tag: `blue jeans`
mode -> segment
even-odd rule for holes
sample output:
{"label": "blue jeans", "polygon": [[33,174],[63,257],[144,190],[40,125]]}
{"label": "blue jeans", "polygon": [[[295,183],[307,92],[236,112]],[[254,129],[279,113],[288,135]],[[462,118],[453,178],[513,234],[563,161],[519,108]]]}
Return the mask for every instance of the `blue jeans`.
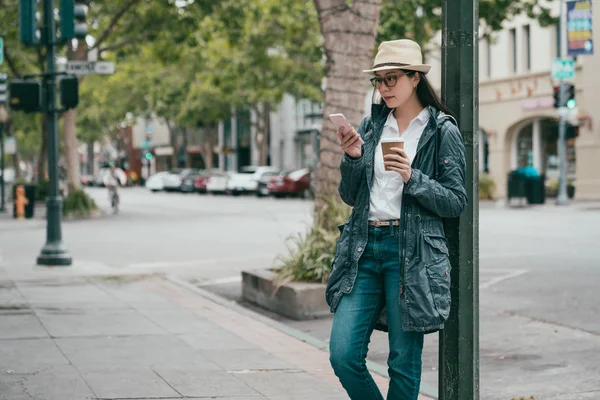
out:
{"label": "blue jeans", "polygon": [[400,280],[398,227],[369,227],[368,243],[359,262],[358,273],[352,292],[343,296],[334,315],[330,341],[330,361],[336,375],[352,400],[382,400],[383,397],[366,367],[366,359],[370,338],[380,314],[385,305],[387,310],[389,347],[388,368],[390,379],[387,400],[417,400],[421,376],[423,339],[424,334],[416,332],[405,332],[401,325],[399,303],[399,292]]}

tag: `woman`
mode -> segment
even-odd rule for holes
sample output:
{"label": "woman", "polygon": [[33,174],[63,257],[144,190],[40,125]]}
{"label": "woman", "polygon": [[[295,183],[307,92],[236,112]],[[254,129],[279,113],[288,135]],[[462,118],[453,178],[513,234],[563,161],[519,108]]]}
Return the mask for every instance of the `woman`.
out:
{"label": "woman", "polygon": [[[327,287],[327,300],[334,315],[330,341],[330,359],[333,369],[352,400],[383,399],[365,364],[370,336],[374,328],[388,331],[390,352],[388,362],[390,380],[387,400],[413,400],[418,398],[421,374],[423,335],[442,329],[450,309],[450,266],[443,219],[459,216],[467,204],[465,181],[465,156],[462,138],[451,112],[442,104],[425,77],[431,66],[423,64],[420,46],[409,39],[381,43],[372,70],[363,71],[374,75],[371,81],[383,100],[384,104],[373,104],[371,115],[363,120],[358,131],[341,129],[337,132],[344,153],[341,165],[340,197],[354,209],[348,222],[342,226],[332,270]],[[394,137],[404,139],[404,148],[395,147],[392,154],[383,156],[380,140]]]}

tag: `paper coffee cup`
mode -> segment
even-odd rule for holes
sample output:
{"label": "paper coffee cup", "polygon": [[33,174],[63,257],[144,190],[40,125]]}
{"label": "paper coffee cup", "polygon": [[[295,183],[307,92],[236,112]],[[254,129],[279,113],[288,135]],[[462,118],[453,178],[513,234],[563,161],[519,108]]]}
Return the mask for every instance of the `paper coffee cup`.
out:
{"label": "paper coffee cup", "polygon": [[[381,140],[381,144],[383,155],[384,156],[388,155],[389,154],[397,154],[393,152],[392,153],[391,148],[398,148],[403,149],[404,147],[404,140],[401,138],[385,138]],[[386,167],[385,170],[389,170]]]}
{"label": "paper coffee cup", "polygon": [[391,148],[395,148],[394,147],[402,149],[404,148],[404,140],[401,138],[385,138],[381,140],[381,143],[383,155],[384,156],[385,156],[389,154],[392,154]]}

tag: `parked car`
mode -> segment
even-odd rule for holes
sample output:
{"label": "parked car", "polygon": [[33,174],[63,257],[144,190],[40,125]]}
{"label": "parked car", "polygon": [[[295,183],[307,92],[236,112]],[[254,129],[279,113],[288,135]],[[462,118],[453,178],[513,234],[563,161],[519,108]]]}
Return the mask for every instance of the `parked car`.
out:
{"label": "parked car", "polygon": [[210,176],[207,181],[206,186],[206,192],[213,194],[225,194],[227,191],[227,187],[231,174],[230,172],[216,171],[212,171]]}
{"label": "parked car", "polygon": [[163,191],[164,187],[164,181],[166,177],[170,175],[170,173],[165,171],[166,172],[160,172],[153,175],[148,178],[145,183],[145,187],[153,192]]}
{"label": "parked car", "polygon": [[286,175],[271,179],[271,180],[268,184],[268,189],[270,194],[277,198],[288,197],[305,197],[310,193],[311,177],[311,169],[306,168],[290,172]]}
{"label": "parked car", "polygon": [[202,170],[203,171],[198,171],[189,174],[184,177],[180,188],[181,192],[188,193],[192,193],[196,191],[195,183],[197,179],[206,175],[206,172]]}
{"label": "parked car", "polygon": [[[222,176],[223,172],[216,170],[211,170],[211,172],[205,171],[195,177],[194,182],[194,188],[197,193],[208,193],[207,186],[209,181],[211,177],[216,176]],[[226,185],[226,180],[225,183]]]}
{"label": "parked car", "polygon": [[280,171],[276,168],[267,166],[247,166],[242,168],[240,172],[232,175],[228,182],[227,187],[228,192],[234,195],[247,194],[249,193],[256,194],[258,190],[258,184],[265,174],[269,175],[273,177],[278,175]]}
{"label": "parked car", "polygon": [[171,173],[165,177],[164,182],[164,191],[174,192],[182,190],[182,185],[185,179],[189,176],[198,173],[198,170],[192,169],[186,168],[188,169],[177,170]]}

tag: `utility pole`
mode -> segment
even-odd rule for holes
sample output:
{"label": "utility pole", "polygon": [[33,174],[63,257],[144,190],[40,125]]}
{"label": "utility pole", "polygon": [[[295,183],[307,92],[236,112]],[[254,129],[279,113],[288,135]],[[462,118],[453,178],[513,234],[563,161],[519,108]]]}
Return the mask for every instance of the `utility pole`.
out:
{"label": "utility pole", "polygon": [[[566,169],[567,160],[566,155],[566,119],[569,111],[565,103],[565,88],[564,81],[560,78],[559,83],[559,140],[558,146],[559,164],[560,171],[559,174],[559,189],[556,204],[559,205],[568,205]],[[564,4],[563,0],[560,0],[560,18],[557,42],[559,58],[560,57],[564,59],[566,55],[566,46],[562,44],[563,39],[566,28],[564,10]]]}
{"label": "utility pole", "polygon": [[466,184],[469,202],[467,208],[459,218],[446,221],[445,226],[450,248],[451,274],[451,293],[452,305],[450,315],[444,330],[440,331],[439,348],[439,400],[476,400],[480,399],[479,386],[479,305],[478,222],[479,218],[478,191],[479,154],[478,87],[478,0],[442,0],[442,100],[456,115],[465,146],[466,154]]}
{"label": "utility pole", "polygon": [[5,211],[5,160],[4,137],[4,133],[5,123],[7,119],[7,113],[3,104],[0,101],[0,213]]}
{"label": "utility pole", "polygon": [[46,47],[47,69],[44,75],[45,110],[48,122],[48,169],[50,181],[49,194],[47,200],[47,234],[46,243],[37,259],[37,265],[54,266],[68,266],[72,264],[72,259],[63,243],[61,226],[62,212],[62,200],[59,193],[59,176],[58,162],[59,158],[58,133],[58,113],[56,93],[56,48],[57,42],[56,37],[54,11],[54,0],[44,0],[43,4],[44,24],[42,31],[42,40]]}

